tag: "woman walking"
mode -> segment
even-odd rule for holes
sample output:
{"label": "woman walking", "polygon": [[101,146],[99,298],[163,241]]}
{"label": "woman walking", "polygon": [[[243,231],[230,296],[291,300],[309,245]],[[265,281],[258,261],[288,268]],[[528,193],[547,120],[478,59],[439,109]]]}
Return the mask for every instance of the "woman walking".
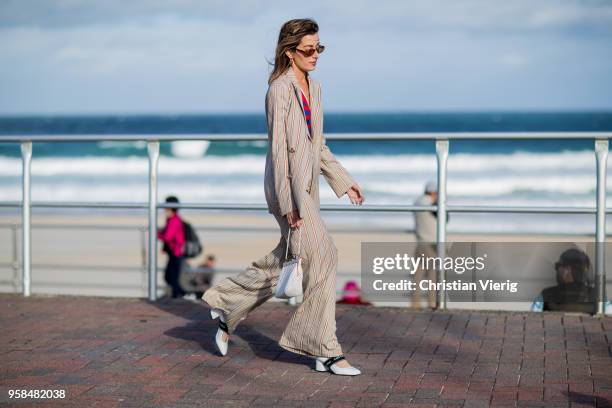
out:
{"label": "woman walking", "polygon": [[[274,296],[287,245],[292,253],[302,257],[304,273],[303,287],[304,291],[303,300],[291,318],[279,341],[280,347],[295,353],[312,357],[316,360],[315,370],[344,375],[359,375],[360,371],[350,365],[344,357],[336,336],[335,301],[337,250],[320,215],[319,190],[319,173],[323,175],[338,198],[347,194],[352,204],[362,204],[364,199],[361,189],[327,147],[323,135],[323,118],[320,82],[309,76],[325,47],[319,43],[318,24],[310,19],[295,19],[285,23],[280,30],[273,69],[268,81],[269,87],[266,97],[266,113],[268,129],[268,150],[266,160],[264,187],[269,213],[273,214],[279,224],[281,235],[279,243],[271,252],[253,263],[241,274],[225,279],[205,292],[203,299],[211,308],[212,318],[219,318],[219,329],[216,335],[216,343],[222,355],[227,354],[229,337],[241,320],[245,319],[248,313]],[[289,229],[299,233],[291,233],[287,244]]]}
{"label": "woman walking", "polygon": [[[184,249],[185,239],[182,219],[179,214],[179,208],[174,206],[165,208],[166,218],[166,224],[163,229],[159,229],[157,234],[158,238],[164,242],[163,250],[168,256],[168,260],[164,276],[166,282],[171,289],[172,298],[182,297],[187,294],[180,285],[180,276],[185,264]],[[173,196],[168,196],[165,201],[166,203],[175,204],[179,203],[178,197]]]}

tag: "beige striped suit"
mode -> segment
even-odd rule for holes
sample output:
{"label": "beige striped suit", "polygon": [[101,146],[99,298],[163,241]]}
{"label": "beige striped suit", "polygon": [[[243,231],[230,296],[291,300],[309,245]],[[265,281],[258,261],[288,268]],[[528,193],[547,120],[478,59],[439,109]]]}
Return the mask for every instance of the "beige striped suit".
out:
{"label": "beige striped suit", "polygon": [[[300,255],[303,259],[304,277],[304,297],[288,324],[279,341],[280,346],[295,353],[312,356],[330,357],[343,353],[336,337],[335,308],[335,295],[337,259],[337,249],[319,213],[319,173],[323,175],[337,196],[341,197],[356,183],[327,147],[323,135],[323,118],[320,83],[309,75],[312,140],[308,136],[308,129],[304,115],[299,86],[293,69],[289,68],[286,72],[272,82],[266,95],[266,113],[268,128],[268,151],[266,161],[264,187],[269,212],[274,215],[280,227],[281,237],[276,247],[268,254],[254,262],[239,275],[225,279],[205,292],[203,299],[211,306],[225,311],[230,334],[248,313],[274,295],[284,257],[289,226],[285,214],[296,209],[304,220]],[[290,250],[294,255],[298,248],[298,233],[291,233]]]}

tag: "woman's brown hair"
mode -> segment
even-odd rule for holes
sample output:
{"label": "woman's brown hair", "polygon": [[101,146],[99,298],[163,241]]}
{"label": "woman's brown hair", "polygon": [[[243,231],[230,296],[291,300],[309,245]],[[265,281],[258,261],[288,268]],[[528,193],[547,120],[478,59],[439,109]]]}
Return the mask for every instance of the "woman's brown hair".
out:
{"label": "woman's brown hair", "polygon": [[286,51],[295,49],[299,44],[304,36],[309,35],[316,34],[319,29],[318,24],[312,19],[293,19],[284,23],[280,30],[275,55],[275,59],[274,64],[269,64],[274,66],[267,83],[270,84],[290,67],[290,59],[286,56]]}

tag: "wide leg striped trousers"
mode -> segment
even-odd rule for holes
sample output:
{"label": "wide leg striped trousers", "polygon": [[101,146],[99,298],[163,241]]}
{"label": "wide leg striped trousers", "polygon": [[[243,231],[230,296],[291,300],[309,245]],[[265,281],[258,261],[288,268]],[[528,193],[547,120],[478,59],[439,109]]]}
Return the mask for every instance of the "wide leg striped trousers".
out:
{"label": "wide leg striped trousers", "polygon": [[[316,357],[331,357],[343,354],[336,336],[335,306],[336,302],[336,272],[338,259],[336,247],[320,215],[318,206],[306,195],[303,215],[304,223],[301,229],[301,248],[300,252],[304,274],[304,292],[303,301],[292,316],[279,341],[281,347],[294,353]],[[230,334],[236,327],[249,313],[274,295],[284,259],[289,226],[286,217],[274,214],[281,231],[280,241],[271,252],[254,262],[243,272],[235,276],[226,278],[207,290],[202,298],[209,306],[224,310]],[[299,230],[292,230],[290,241],[290,253],[295,254],[298,249]]]}

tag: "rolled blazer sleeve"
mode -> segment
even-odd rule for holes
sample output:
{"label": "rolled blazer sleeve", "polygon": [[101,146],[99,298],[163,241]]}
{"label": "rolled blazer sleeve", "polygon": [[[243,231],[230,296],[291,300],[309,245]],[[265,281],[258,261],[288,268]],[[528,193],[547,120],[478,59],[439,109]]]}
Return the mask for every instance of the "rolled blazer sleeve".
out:
{"label": "rolled blazer sleeve", "polygon": [[286,124],[288,112],[289,96],[289,89],[281,84],[272,83],[270,86],[266,95],[266,112],[269,136],[271,145],[271,152],[274,165],[274,182],[275,190],[281,213],[283,216],[295,209],[290,185],[289,174],[289,167],[287,154],[287,145]]}
{"label": "rolled blazer sleeve", "polygon": [[321,171],[326,180],[336,195],[340,197],[346,193],[356,182],[347,171],[334,156],[326,144],[324,137],[321,144]]}

